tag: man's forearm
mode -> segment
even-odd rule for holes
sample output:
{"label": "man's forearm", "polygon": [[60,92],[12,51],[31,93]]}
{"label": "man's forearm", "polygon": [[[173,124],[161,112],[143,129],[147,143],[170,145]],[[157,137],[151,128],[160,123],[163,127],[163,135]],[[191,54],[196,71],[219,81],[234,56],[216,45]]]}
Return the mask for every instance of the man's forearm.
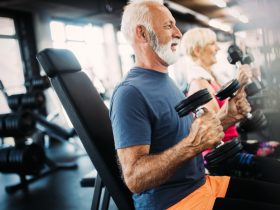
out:
{"label": "man's forearm", "polygon": [[[171,148],[163,152],[158,154],[144,155],[139,157],[137,161],[133,164],[132,169],[128,172],[124,172],[125,180],[128,186],[132,192],[139,193],[148,189],[158,186],[163,183],[167,181],[174,172],[184,163],[196,155],[200,152],[199,146],[195,147],[191,146],[192,145],[186,142],[190,142],[184,139],[179,143]],[[185,138],[190,138],[189,136]]]}

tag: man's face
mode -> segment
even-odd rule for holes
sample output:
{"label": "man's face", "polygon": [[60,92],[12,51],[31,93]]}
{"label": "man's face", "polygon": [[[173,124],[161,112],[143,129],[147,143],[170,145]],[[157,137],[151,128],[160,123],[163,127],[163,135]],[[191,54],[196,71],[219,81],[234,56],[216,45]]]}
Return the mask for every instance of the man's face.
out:
{"label": "man's face", "polygon": [[151,8],[152,12],[153,10],[152,17],[152,22],[153,28],[154,30],[149,32],[150,38],[150,45],[152,48],[157,54],[166,64],[170,65],[176,62],[179,56],[179,50],[177,49],[182,35],[178,28],[177,28],[175,24],[175,20],[168,9],[162,6],[158,8]]}

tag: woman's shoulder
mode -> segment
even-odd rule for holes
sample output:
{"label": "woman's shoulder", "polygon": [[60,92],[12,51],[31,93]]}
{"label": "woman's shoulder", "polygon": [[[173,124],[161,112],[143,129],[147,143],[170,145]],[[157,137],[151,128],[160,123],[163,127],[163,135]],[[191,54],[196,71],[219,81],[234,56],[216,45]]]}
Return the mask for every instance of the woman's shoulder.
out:
{"label": "woman's shoulder", "polygon": [[193,81],[194,80],[204,80],[211,81],[213,79],[211,75],[211,74],[201,67],[197,65],[194,65],[190,66],[190,67],[188,71],[188,81],[189,83]]}

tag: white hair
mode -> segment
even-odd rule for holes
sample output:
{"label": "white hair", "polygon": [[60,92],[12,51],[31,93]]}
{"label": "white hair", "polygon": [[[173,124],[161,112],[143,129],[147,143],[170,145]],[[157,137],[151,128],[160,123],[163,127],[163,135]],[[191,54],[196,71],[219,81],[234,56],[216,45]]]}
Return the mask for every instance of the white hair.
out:
{"label": "white hair", "polygon": [[121,30],[124,36],[128,41],[128,42],[132,43],[134,38],[135,33],[135,29],[137,25],[143,25],[148,31],[149,32],[153,31],[152,23],[151,22],[151,18],[149,10],[149,4],[152,3],[156,3],[162,5],[163,5],[163,1],[161,0],[133,0],[135,1],[130,1],[128,5],[125,7],[122,18],[121,26]]}
{"label": "white hair", "polygon": [[194,50],[196,47],[200,47],[202,48],[206,46],[208,44],[214,41],[216,41],[216,36],[215,32],[210,29],[206,28],[194,28],[189,30],[183,35],[181,43],[181,47],[183,52],[193,58],[195,58],[194,51]]}

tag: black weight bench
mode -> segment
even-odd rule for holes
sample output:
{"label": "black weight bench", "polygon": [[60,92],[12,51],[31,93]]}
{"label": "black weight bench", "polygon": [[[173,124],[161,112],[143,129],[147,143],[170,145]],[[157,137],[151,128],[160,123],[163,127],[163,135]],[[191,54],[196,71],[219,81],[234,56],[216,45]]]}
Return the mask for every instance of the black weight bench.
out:
{"label": "black weight bench", "polygon": [[117,207],[121,210],[132,210],[134,209],[130,191],[126,187],[121,178],[121,174],[117,164],[116,153],[114,146],[113,134],[109,117],[109,113],[99,94],[86,74],[81,71],[81,67],[77,59],[71,51],[63,49],[46,49],[38,53],[37,58],[49,78],[54,89],[58,96],[70,119],[88,154],[98,173],[95,182],[95,187],[91,210],[98,210],[103,185],[105,189],[102,204],[102,210],[108,209],[110,196],[112,197]]}

